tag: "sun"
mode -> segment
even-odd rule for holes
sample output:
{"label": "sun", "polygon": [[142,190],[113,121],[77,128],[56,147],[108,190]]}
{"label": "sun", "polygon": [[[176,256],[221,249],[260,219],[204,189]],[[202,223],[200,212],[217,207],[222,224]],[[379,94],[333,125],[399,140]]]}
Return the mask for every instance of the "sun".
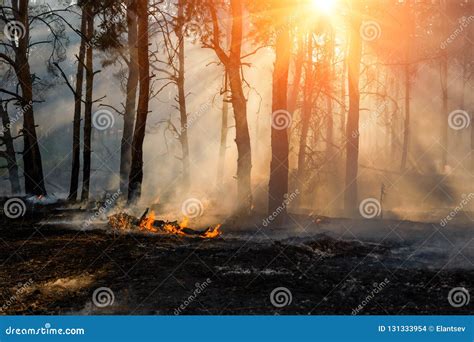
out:
{"label": "sun", "polygon": [[312,5],[314,9],[325,14],[331,14],[335,9],[336,1],[338,0],[311,0]]}

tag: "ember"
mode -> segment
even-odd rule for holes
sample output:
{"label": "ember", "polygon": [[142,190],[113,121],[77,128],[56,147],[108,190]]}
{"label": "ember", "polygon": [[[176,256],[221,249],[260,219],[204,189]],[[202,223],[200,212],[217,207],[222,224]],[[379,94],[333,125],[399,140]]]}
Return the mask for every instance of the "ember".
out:
{"label": "ember", "polygon": [[140,219],[125,213],[119,213],[109,217],[109,226],[115,230],[126,231],[137,230],[145,232],[168,234],[179,236],[198,237],[206,239],[211,239],[219,237],[222,234],[220,230],[221,226],[220,224],[214,227],[207,228],[206,230],[202,231],[195,230],[188,227],[189,222],[189,218],[185,217],[179,224],[177,221],[169,222],[156,219],[156,215],[154,211],[148,212],[148,208]]}

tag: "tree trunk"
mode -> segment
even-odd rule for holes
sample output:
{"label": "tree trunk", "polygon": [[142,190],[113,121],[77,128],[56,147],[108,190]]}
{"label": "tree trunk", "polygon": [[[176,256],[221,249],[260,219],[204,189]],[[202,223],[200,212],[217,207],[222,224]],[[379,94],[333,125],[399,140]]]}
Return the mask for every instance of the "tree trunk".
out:
{"label": "tree trunk", "polygon": [[130,172],[132,154],[131,150],[132,146],[136,109],[136,96],[139,78],[138,71],[137,28],[137,22],[136,5],[135,1],[129,1],[127,4],[127,18],[128,40],[129,58],[126,101],[125,105],[123,134],[121,142],[120,176],[120,185],[121,193],[126,196],[128,189],[128,179]]}
{"label": "tree trunk", "polygon": [[[329,164],[329,166],[333,164],[332,160],[334,155],[334,128],[332,90],[332,83],[334,79],[334,71],[333,62],[334,64],[335,34],[334,29],[330,26],[330,37],[328,45],[327,67],[327,71],[328,75],[326,89],[327,110],[326,121],[326,160]],[[330,167],[330,171],[332,168]]]}
{"label": "tree trunk", "polygon": [[[275,213],[279,207],[283,209],[273,222],[277,224],[284,222],[286,215],[285,197],[288,193],[289,163],[289,154],[288,125],[281,127],[272,123],[271,134],[271,140],[272,158],[270,168],[270,172],[268,208],[269,215]],[[275,48],[276,57],[273,75],[273,97],[272,112],[287,111],[288,107],[287,99],[288,95],[288,78],[290,63],[290,34],[288,28],[288,23],[282,22],[283,27],[278,30]],[[273,120],[277,119],[274,116]]]}
{"label": "tree trunk", "polygon": [[14,145],[10,127],[11,126],[10,119],[7,112],[6,107],[5,109],[1,103],[0,105],[0,119],[2,120],[3,130],[3,137],[0,137],[0,141],[2,141],[5,146],[6,150],[3,154],[7,162],[7,167],[9,174],[9,179],[11,187],[11,191],[12,195],[16,195],[20,194],[21,190],[18,173],[18,167],[16,158],[16,154],[14,149]]}
{"label": "tree trunk", "polygon": [[75,92],[74,97],[74,107],[73,130],[72,159],[72,166],[69,192],[68,199],[70,201],[76,201],[77,199],[79,181],[80,165],[80,135],[81,119],[82,97],[83,85],[85,52],[86,48],[86,40],[85,36],[87,28],[87,18],[88,12],[83,8],[81,20],[81,40],[79,54],[77,57],[78,61],[76,76]]}
{"label": "tree trunk", "polygon": [[360,35],[361,19],[361,12],[362,8],[360,0],[355,0],[353,3],[351,23],[351,38],[348,57],[348,70],[349,108],[347,120],[346,139],[346,170],[344,199],[345,211],[349,216],[355,215],[357,211],[358,191],[357,181],[358,173],[359,139],[360,92],[359,90],[360,68],[362,49],[362,44]]}
{"label": "tree trunk", "polygon": [[137,114],[132,146],[132,161],[129,179],[129,184],[128,199],[129,203],[137,201],[140,197],[143,178],[143,145],[148,114],[150,81],[149,68],[149,61],[148,48],[149,44],[147,0],[137,0],[138,32],[138,54],[139,76],[140,81],[139,90],[139,96],[137,110]]}
{"label": "tree trunk", "polygon": [[188,117],[186,105],[185,80],[185,38],[183,32],[183,26],[185,21],[184,14],[184,7],[185,5],[184,0],[178,0],[178,19],[177,17],[178,24],[176,30],[176,35],[179,42],[178,51],[178,75],[177,84],[181,126],[180,135],[180,140],[182,149],[183,183],[182,181],[183,190],[188,190],[190,183],[190,167],[189,154],[188,129],[188,122],[187,124]]}
{"label": "tree trunk", "polygon": [[405,81],[405,114],[403,130],[403,140],[401,161],[400,170],[403,173],[406,167],[408,157],[410,134],[411,108],[411,98],[410,100],[411,93],[410,74],[411,70],[410,65],[411,33],[412,35],[411,25],[410,4],[408,0],[405,4],[405,18],[407,31],[405,43],[405,63],[404,67]]}
{"label": "tree trunk", "polygon": [[22,91],[22,98],[20,102],[23,115],[23,130],[24,142],[23,159],[24,167],[25,189],[26,194],[37,195],[46,195],[46,191],[44,183],[42,160],[37,138],[33,107],[33,91],[32,76],[28,59],[29,31],[28,0],[20,0],[18,7],[16,1],[12,1],[12,6],[14,9],[15,19],[22,23],[25,28],[24,35],[19,38],[15,56],[15,72]]}
{"label": "tree trunk", "polygon": [[[449,130],[448,119],[448,61],[448,55],[447,48],[442,50],[441,57],[440,74],[442,97],[442,108],[440,124],[441,150],[441,172],[444,172],[448,163],[448,134]],[[443,36],[444,37],[450,36],[449,35],[448,25],[446,16],[448,15],[448,8],[446,0],[442,0],[439,5],[442,6],[442,23],[441,21]]]}
{"label": "tree trunk", "polygon": [[288,100],[288,110],[293,116],[296,108],[298,97],[300,91],[300,87],[302,75],[304,60],[305,55],[304,54],[304,34],[299,32],[298,33],[298,46],[296,55],[293,80],[290,93]]}
{"label": "tree trunk", "polygon": [[217,173],[217,183],[216,181],[218,187],[222,185],[223,177],[225,166],[225,159],[227,147],[228,123],[228,117],[229,105],[225,97],[222,104],[222,110],[221,133],[220,140],[219,155]]}
{"label": "tree trunk", "polygon": [[91,151],[92,129],[92,104],[94,72],[93,67],[93,53],[92,40],[94,28],[94,17],[92,13],[91,5],[86,5],[85,9],[87,13],[87,20],[86,39],[88,43],[86,51],[86,93],[85,102],[84,125],[84,132],[83,136],[84,141],[83,152],[83,177],[81,197],[81,202],[87,202],[89,198],[90,179],[91,167]]}
{"label": "tree trunk", "polygon": [[242,0],[231,0],[232,23],[231,36],[231,45],[227,69],[232,97],[231,101],[234,113],[236,129],[236,142],[238,153],[237,172],[238,212],[245,215],[251,211],[252,205],[251,178],[252,159],[250,138],[247,117],[247,102],[243,90],[243,83],[241,75],[241,53],[243,33],[243,7]]}
{"label": "tree trunk", "polygon": [[[301,126],[301,132],[299,141],[297,179],[298,179],[299,187],[303,187],[306,174],[305,170],[307,138],[308,134],[312,110],[313,70],[313,40],[312,35],[310,32],[307,37],[307,56],[305,74],[305,78],[302,113]],[[304,189],[300,189],[300,191],[304,191]]]}

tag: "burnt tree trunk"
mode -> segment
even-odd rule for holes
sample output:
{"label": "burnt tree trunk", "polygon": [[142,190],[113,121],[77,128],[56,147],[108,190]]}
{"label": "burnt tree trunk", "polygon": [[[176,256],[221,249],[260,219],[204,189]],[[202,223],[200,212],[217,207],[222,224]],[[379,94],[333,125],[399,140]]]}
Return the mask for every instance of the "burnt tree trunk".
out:
{"label": "burnt tree trunk", "polygon": [[178,95],[181,128],[179,137],[182,149],[182,154],[183,180],[182,184],[184,189],[187,190],[190,184],[190,167],[188,133],[188,118],[186,102],[185,83],[185,39],[183,30],[183,26],[185,21],[184,14],[184,7],[185,5],[184,0],[178,0],[178,15],[177,20],[176,35],[179,42],[178,49],[178,75],[177,79]]}
{"label": "burnt tree trunk", "polygon": [[11,187],[11,192],[13,195],[21,193],[20,183],[18,173],[18,168],[12,135],[11,134],[11,123],[6,108],[5,109],[1,103],[0,105],[0,119],[2,120],[3,130],[3,135],[0,139],[1,145],[5,145],[5,151],[0,152],[0,157],[4,157],[7,162],[8,176]]}
{"label": "burnt tree trunk", "polygon": [[23,115],[23,132],[24,144],[23,157],[25,185],[25,193],[35,195],[46,195],[46,191],[44,183],[42,160],[37,138],[33,107],[33,90],[32,77],[28,57],[29,33],[28,4],[28,0],[20,0],[18,1],[12,1],[12,6],[17,20],[22,23],[25,28],[24,34],[18,40],[15,57],[15,70],[22,94],[20,102]]}
{"label": "burnt tree trunk", "polygon": [[251,147],[249,129],[247,117],[247,101],[244,95],[241,68],[242,64],[241,59],[241,55],[243,35],[243,0],[231,0],[230,3],[232,21],[230,50],[228,55],[223,49],[220,44],[220,36],[219,23],[216,11],[212,4],[209,8],[211,13],[214,30],[212,40],[213,44],[213,48],[221,62],[225,65],[227,74],[229,78],[229,83],[231,94],[231,101],[234,114],[236,133],[236,142],[238,155],[237,168],[237,214],[244,215],[250,213],[252,206],[251,176],[252,162]]}
{"label": "burnt tree trunk", "polygon": [[[269,215],[277,211],[278,207],[283,208],[277,216],[274,222],[278,224],[285,220],[287,208],[284,204],[288,193],[289,163],[289,144],[288,131],[289,125],[284,124],[281,128],[277,122],[272,122],[277,120],[276,115],[272,118],[271,141],[272,158],[270,168],[269,194],[268,203],[268,211]],[[282,28],[278,29],[275,46],[275,53],[276,55],[273,76],[273,95],[272,112],[276,113],[279,111],[288,111],[288,79],[290,63],[290,34],[288,28],[288,24],[285,20],[282,24]],[[280,17],[285,17],[280,13]]]}
{"label": "burnt tree trunk", "polygon": [[83,177],[82,184],[81,201],[84,202],[88,201],[89,197],[91,166],[91,151],[92,129],[92,104],[94,72],[93,67],[93,53],[92,40],[94,28],[94,17],[92,13],[91,5],[87,3],[86,8],[87,15],[86,16],[87,20],[86,39],[88,43],[86,51],[86,61],[85,65],[86,73],[86,87],[85,104],[83,140],[84,138],[83,155]]}
{"label": "burnt tree trunk", "polygon": [[227,100],[225,97],[226,95],[224,94],[224,98],[222,104],[222,112],[221,125],[220,140],[219,155],[217,171],[217,183],[216,181],[218,187],[222,185],[224,172],[225,168],[225,161],[227,146],[228,124],[228,119],[229,105]]}
{"label": "burnt tree trunk", "polygon": [[84,65],[86,45],[86,40],[85,36],[87,28],[87,20],[88,10],[83,9],[82,13],[80,30],[81,34],[81,41],[79,51],[79,55],[77,56],[78,62],[76,74],[76,80],[74,98],[74,107],[73,130],[72,157],[72,164],[70,184],[68,199],[70,201],[76,201],[78,192],[80,167],[80,136],[81,118],[82,98],[84,71]]}
{"label": "burnt tree trunk", "polygon": [[405,50],[405,63],[404,67],[405,83],[405,115],[403,127],[403,133],[402,152],[400,169],[402,173],[406,168],[407,161],[408,157],[410,138],[411,105],[411,98],[410,100],[411,92],[410,75],[411,71],[410,64],[410,56],[412,27],[410,11],[410,2],[406,0],[405,7],[405,11],[404,16],[406,29]]}
{"label": "burnt tree trunk", "polygon": [[134,202],[140,198],[143,178],[143,145],[148,114],[150,81],[149,68],[149,59],[148,50],[149,42],[147,0],[137,0],[138,34],[138,55],[139,77],[140,82],[139,87],[139,95],[132,147],[132,161],[129,179],[129,184],[128,199],[129,203]]}
{"label": "burnt tree trunk", "polygon": [[[306,154],[307,140],[312,110],[312,106],[313,74],[313,38],[310,32],[307,37],[307,56],[305,72],[305,79],[303,95],[303,101],[301,125],[301,131],[299,143],[297,170],[297,175],[299,186],[303,186],[306,174],[305,164],[306,166]],[[300,189],[300,191],[304,191],[304,189]]]}
{"label": "burnt tree trunk", "polygon": [[351,24],[350,23],[351,30],[350,43],[348,57],[348,78],[349,100],[349,108],[347,120],[346,137],[346,173],[345,182],[344,203],[345,213],[352,217],[357,212],[358,190],[357,180],[358,174],[359,140],[360,92],[359,88],[360,72],[360,68],[362,49],[362,43],[360,34],[361,20],[361,12],[362,8],[360,0],[353,1]]}
{"label": "burnt tree trunk", "polygon": [[296,56],[294,64],[294,71],[293,80],[290,92],[288,99],[288,110],[293,116],[297,106],[298,96],[300,92],[301,80],[302,76],[305,53],[304,48],[304,34],[298,31],[298,37],[297,42],[298,40],[297,46],[298,44]]}
{"label": "burnt tree trunk", "polygon": [[[444,172],[448,163],[448,131],[449,133],[448,117],[448,58],[449,60],[447,48],[442,49],[440,65],[440,75],[442,98],[442,108],[440,124],[441,150],[441,172]],[[446,16],[448,16],[448,9],[447,0],[441,0],[440,4],[443,15],[441,17],[441,23],[443,35],[445,37],[449,36],[449,30]]]}
{"label": "burnt tree trunk", "polygon": [[129,57],[128,76],[126,90],[126,97],[124,117],[124,126],[121,144],[120,175],[120,189],[122,194],[126,195],[128,191],[128,178],[130,174],[131,161],[132,157],[132,144],[136,111],[136,100],[139,77],[138,72],[138,53],[137,46],[138,42],[136,5],[135,1],[129,1],[127,4],[127,18],[128,40]]}

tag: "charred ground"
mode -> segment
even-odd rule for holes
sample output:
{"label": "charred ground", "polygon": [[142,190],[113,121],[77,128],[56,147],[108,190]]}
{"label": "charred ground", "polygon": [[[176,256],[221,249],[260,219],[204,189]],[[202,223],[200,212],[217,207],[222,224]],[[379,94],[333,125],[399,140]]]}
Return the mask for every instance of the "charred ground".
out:
{"label": "charred ground", "polygon": [[[472,303],[456,309],[447,300],[448,292],[455,287],[473,288],[472,249],[472,229],[467,227],[451,235],[452,247],[447,249],[442,243],[443,239],[432,225],[406,222],[391,223],[375,222],[370,224],[383,226],[389,234],[374,234],[371,238],[359,239],[357,229],[349,230],[351,220],[329,220],[306,226],[304,235],[296,230],[250,227],[246,229],[234,223],[223,224],[223,236],[217,239],[202,239],[143,233],[114,233],[104,224],[96,224],[89,230],[72,229],[74,225],[63,223],[40,222],[29,218],[3,222],[0,229],[1,261],[0,279],[2,291],[3,314],[172,314],[185,302],[185,308],[180,314],[347,314],[351,314],[359,306],[358,314],[473,314]],[[115,296],[113,305],[98,309],[92,302],[92,292],[99,287],[109,287]],[[291,291],[292,299],[290,304],[281,308],[273,307],[269,294],[277,287],[285,287]],[[197,297],[190,299],[198,285],[208,281],[208,285]],[[411,226],[423,238],[407,238]],[[340,227],[345,233],[336,233],[334,227]]]}

